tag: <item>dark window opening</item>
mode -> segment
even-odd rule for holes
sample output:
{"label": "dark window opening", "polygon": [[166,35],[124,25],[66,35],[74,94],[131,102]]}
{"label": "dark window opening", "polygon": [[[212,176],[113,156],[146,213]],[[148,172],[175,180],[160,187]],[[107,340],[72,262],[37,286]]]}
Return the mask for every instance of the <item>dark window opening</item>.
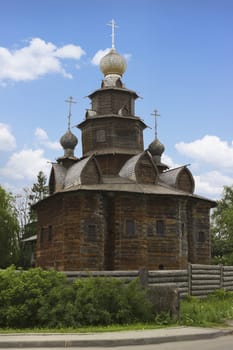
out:
{"label": "dark window opening", "polygon": [[164,220],[157,220],[156,223],[156,231],[158,235],[164,235],[165,233],[165,225]]}
{"label": "dark window opening", "polygon": [[44,235],[45,231],[43,227],[42,227],[40,231],[40,244],[43,244],[44,239]]}
{"label": "dark window opening", "polygon": [[135,234],[135,224],[134,220],[126,220],[125,223],[125,232],[127,236],[134,236]]}
{"label": "dark window opening", "polygon": [[159,265],[159,270],[164,270],[164,265],[162,264]]}
{"label": "dark window opening", "polygon": [[95,241],[97,237],[96,226],[95,224],[88,224],[87,227],[87,239],[90,241]]}
{"label": "dark window opening", "polygon": [[197,237],[197,241],[201,243],[204,243],[206,239],[205,234],[203,231],[199,231],[201,232],[198,232]]}
{"label": "dark window opening", "polygon": [[181,232],[182,240],[184,238],[185,234],[185,225],[183,222],[181,225]]}
{"label": "dark window opening", "polygon": [[48,230],[48,241],[51,242],[52,240],[52,227],[53,226],[49,225]]}
{"label": "dark window opening", "polygon": [[151,225],[150,224],[147,228],[147,235],[149,236],[153,236],[154,234],[153,230],[153,226]]}

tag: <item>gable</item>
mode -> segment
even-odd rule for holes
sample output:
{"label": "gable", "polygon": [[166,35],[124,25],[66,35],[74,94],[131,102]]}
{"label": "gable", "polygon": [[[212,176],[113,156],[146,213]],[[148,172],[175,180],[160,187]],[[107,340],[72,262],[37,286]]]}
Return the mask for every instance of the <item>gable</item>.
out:
{"label": "gable", "polygon": [[137,155],[130,158],[123,166],[119,173],[120,176],[134,181],[138,183],[153,184],[157,183],[158,177],[158,171],[156,167],[153,162],[151,157],[147,151],[143,151],[145,152],[140,153]]}
{"label": "gable", "polygon": [[160,175],[160,180],[164,183],[175,188],[183,191],[189,193],[193,194],[195,185],[193,177],[187,166],[183,166],[178,168],[168,170],[161,174]]}
{"label": "gable", "polygon": [[93,184],[100,183],[101,181],[101,174],[97,162],[93,156],[88,156],[90,157],[85,158],[78,162],[73,165],[68,169],[64,184],[64,188],[66,189],[72,187],[72,186],[76,186],[84,184]]}
{"label": "gable", "polygon": [[52,167],[50,174],[49,181],[49,191],[50,195],[54,193],[54,192],[58,192],[62,190],[64,185],[64,181],[66,174],[67,170],[60,164],[53,164]]}

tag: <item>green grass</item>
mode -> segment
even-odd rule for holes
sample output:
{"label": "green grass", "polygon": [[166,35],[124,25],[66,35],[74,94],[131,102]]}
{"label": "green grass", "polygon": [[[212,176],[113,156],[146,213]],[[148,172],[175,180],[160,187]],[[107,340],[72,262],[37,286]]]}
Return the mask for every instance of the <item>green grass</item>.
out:
{"label": "green grass", "polygon": [[187,297],[182,301],[181,306],[181,324],[188,326],[204,326],[202,327],[210,326],[223,325],[228,320],[233,319],[233,292],[226,292],[223,290],[219,290],[209,295],[207,298],[200,299],[195,297]]}
{"label": "green grass", "polygon": [[99,326],[88,327],[70,328],[43,328],[23,329],[1,328],[0,329],[0,334],[17,333],[53,333],[63,334],[64,333],[92,333],[111,332],[124,331],[135,330],[158,329],[159,329],[176,325],[178,325],[179,324],[175,323],[168,325],[163,325],[155,323],[147,323],[149,324],[141,323],[134,323],[136,324],[122,325]]}

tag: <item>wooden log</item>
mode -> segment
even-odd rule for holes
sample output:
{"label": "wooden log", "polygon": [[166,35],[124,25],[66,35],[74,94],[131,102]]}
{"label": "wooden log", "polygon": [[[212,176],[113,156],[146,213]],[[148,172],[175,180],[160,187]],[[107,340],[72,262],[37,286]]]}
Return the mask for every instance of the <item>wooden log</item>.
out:
{"label": "wooden log", "polygon": [[223,266],[224,271],[233,271],[233,266]]}
{"label": "wooden log", "polygon": [[163,270],[159,271],[148,271],[148,273],[149,277],[165,275],[168,276],[166,275],[170,275],[174,276],[172,275],[183,276],[181,275],[187,276],[187,270]]}
{"label": "wooden log", "polygon": [[233,279],[233,271],[224,271],[223,276],[231,276]]}
{"label": "wooden log", "polygon": [[223,281],[223,283],[232,283],[233,285],[233,278],[224,278]]}
{"label": "wooden log", "polygon": [[192,264],[192,269],[195,270],[202,270],[200,269],[207,270],[219,270],[220,268],[220,266],[218,265],[210,265],[196,264]]}
{"label": "wooden log", "polygon": [[214,289],[210,289],[195,291],[192,292],[192,296],[196,296],[200,297],[200,296],[204,297],[213,292],[217,289],[216,288]]}
{"label": "wooden log", "polygon": [[233,281],[225,281],[224,280],[223,287],[228,286],[233,286]]}
{"label": "wooden log", "polygon": [[161,277],[151,277],[147,280],[149,280],[149,283],[161,283],[165,282],[163,283],[172,282],[182,282],[187,281],[187,277],[183,276],[179,277],[180,276],[171,276],[167,277],[163,276],[164,277],[159,276]]}
{"label": "wooden log", "polygon": [[214,280],[212,279],[220,280],[220,275],[206,275],[202,274],[204,275],[193,274],[192,277],[192,281],[197,280],[204,280],[202,281],[209,280]]}
{"label": "wooden log", "polygon": [[210,275],[212,274],[217,275],[215,274],[220,274],[220,269],[208,270],[209,269],[205,270],[204,269],[200,270],[194,270],[193,269],[192,274],[196,274],[201,275],[210,274]]}
{"label": "wooden log", "polygon": [[220,284],[218,280],[210,280],[206,281],[200,280],[196,280],[192,282],[192,286],[202,285],[209,286],[214,285],[218,285],[218,289]]}
{"label": "wooden log", "polygon": [[200,286],[194,286],[192,287],[192,291],[196,291],[200,290],[200,291],[208,289],[219,289],[219,285],[213,285],[209,286],[205,285],[204,286],[198,285]]}
{"label": "wooden log", "polygon": [[224,287],[225,290],[228,291],[233,291],[233,286],[228,286]]}

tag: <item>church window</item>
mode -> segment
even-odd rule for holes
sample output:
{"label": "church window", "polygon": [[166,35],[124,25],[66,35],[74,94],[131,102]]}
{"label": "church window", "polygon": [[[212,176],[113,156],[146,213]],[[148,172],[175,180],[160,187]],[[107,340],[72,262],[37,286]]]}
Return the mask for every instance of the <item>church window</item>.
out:
{"label": "church window", "polygon": [[53,226],[49,225],[48,230],[48,241],[51,242],[52,240],[52,227]]}
{"label": "church window", "polygon": [[181,225],[181,234],[182,240],[184,238],[185,234],[185,225],[183,222]]}
{"label": "church window", "polygon": [[164,235],[165,233],[165,225],[164,220],[157,220],[156,223],[156,233],[159,235]]}
{"label": "church window", "polygon": [[204,243],[206,239],[205,237],[205,233],[202,231],[201,231],[197,233],[197,241],[200,243]]}
{"label": "church window", "polygon": [[97,228],[95,224],[87,224],[86,231],[86,239],[89,241],[95,241],[97,238]]}
{"label": "church window", "polygon": [[43,244],[45,231],[44,227],[42,227],[40,231],[40,244]]}
{"label": "church window", "polygon": [[106,140],[106,135],[105,130],[101,129],[102,130],[97,130],[96,133],[96,141],[99,142],[105,142]]}
{"label": "church window", "polygon": [[132,220],[127,219],[125,222],[125,232],[127,236],[134,236],[135,234],[135,222],[136,221]]}
{"label": "church window", "polygon": [[149,225],[147,228],[147,235],[149,236],[153,236],[154,234],[153,225]]}

